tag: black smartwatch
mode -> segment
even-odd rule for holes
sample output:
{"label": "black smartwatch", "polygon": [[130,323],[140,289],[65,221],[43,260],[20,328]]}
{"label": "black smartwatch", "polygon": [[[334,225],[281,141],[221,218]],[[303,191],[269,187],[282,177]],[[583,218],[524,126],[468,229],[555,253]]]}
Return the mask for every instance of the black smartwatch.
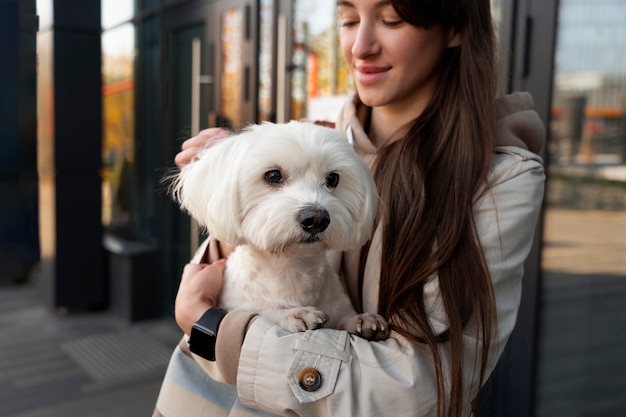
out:
{"label": "black smartwatch", "polygon": [[204,313],[200,319],[192,325],[192,329],[189,339],[189,345],[190,351],[199,356],[210,361],[215,361],[215,351],[216,339],[219,326],[222,319],[227,314],[226,310],[216,307],[212,307]]}

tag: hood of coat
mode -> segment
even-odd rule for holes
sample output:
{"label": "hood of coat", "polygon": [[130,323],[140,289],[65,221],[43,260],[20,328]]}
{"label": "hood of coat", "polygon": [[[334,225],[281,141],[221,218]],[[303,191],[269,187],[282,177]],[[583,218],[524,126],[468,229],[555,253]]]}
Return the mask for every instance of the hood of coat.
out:
{"label": "hood of coat", "polygon": [[546,137],[546,131],[543,123],[538,114],[535,110],[533,100],[530,94],[526,92],[518,92],[499,98],[496,103],[497,120],[496,123],[496,146],[517,146],[521,148],[526,149],[536,154],[540,153],[544,145]]}

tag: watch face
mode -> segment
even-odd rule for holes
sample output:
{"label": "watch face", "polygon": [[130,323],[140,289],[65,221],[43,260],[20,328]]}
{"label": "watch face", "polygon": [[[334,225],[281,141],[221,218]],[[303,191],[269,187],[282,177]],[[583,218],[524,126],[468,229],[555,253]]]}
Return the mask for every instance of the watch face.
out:
{"label": "watch face", "polygon": [[215,350],[216,336],[214,331],[196,323],[192,327],[191,334],[189,340],[189,347],[191,352],[210,361],[215,361]]}
{"label": "watch face", "polygon": [[198,321],[192,325],[192,333],[194,329],[198,331],[199,332],[208,334],[214,337],[216,336],[216,331],[212,328],[210,324],[206,324],[200,321]]}
{"label": "watch face", "polygon": [[206,311],[203,315],[197,322],[193,324],[189,341],[190,351],[199,356],[211,361],[215,361],[215,348],[217,333],[221,321],[226,314],[226,310],[217,307],[213,307]]}

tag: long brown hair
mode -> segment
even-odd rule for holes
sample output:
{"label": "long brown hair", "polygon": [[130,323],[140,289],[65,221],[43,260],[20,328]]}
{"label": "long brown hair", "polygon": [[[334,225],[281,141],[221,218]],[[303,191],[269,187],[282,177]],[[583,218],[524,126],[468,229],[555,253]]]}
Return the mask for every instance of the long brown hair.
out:
{"label": "long brown hair", "polygon": [[[473,213],[473,202],[477,192],[486,180],[494,144],[496,83],[495,45],[489,0],[390,0],[396,11],[407,23],[422,27],[440,25],[461,34],[461,45],[447,50],[441,65],[438,86],[430,104],[413,122],[405,138],[391,144],[380,150],[375,169],[375,177],[381,196],[383,209],[380,216],[383,223],[382,261],[379,298],[379,312],[388,318],[394,329],[412,341],[427,344],[433,356],[437,381],[437,415],[442,416],[460,416],[465,404],[471,400],[473,410],[478,407],[478,394],[485,379],[487,358],[496,327],[495,303],[489,270],[477,236]],[[428,307],[424,301],[424,286],[438,274],[440,294],[450,326],[444,332],[436,331],[430,324]],[[473,364],[464,363],[463,330],[472,325],[478,340]],[[463,398],[464,385],[475,381],[464,381],[463,368],[474,365],[479,377],[475,398]],[[449,343],[451,365],[445,370],[438,345],[443,342]]]}

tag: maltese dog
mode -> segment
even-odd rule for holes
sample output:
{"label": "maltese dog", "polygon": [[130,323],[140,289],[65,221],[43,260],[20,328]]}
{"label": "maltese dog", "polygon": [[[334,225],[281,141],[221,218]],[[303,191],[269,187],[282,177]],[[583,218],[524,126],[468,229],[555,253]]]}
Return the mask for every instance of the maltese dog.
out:
{"label": "maltese dog", "polygon": [[371,237],[377,205],[376,188],[369,169],[338,131],[309,123],[291,122],[286,124],[265,123],[250,126],[238,134],[223,140],[201,151],[195,160],[183,167],[174,179],[171,191],[176,201],[208,231],[212,238],[237,247],[228,259],[219,304],[225,309],[257,312],[290,332],[306,331],[324,326],[341,329],[371,340],[382,340],[389,336],[389,326],[385,319],[377,314],[357,314],[337,273],[329,260],[340,251],[360,247]]}

